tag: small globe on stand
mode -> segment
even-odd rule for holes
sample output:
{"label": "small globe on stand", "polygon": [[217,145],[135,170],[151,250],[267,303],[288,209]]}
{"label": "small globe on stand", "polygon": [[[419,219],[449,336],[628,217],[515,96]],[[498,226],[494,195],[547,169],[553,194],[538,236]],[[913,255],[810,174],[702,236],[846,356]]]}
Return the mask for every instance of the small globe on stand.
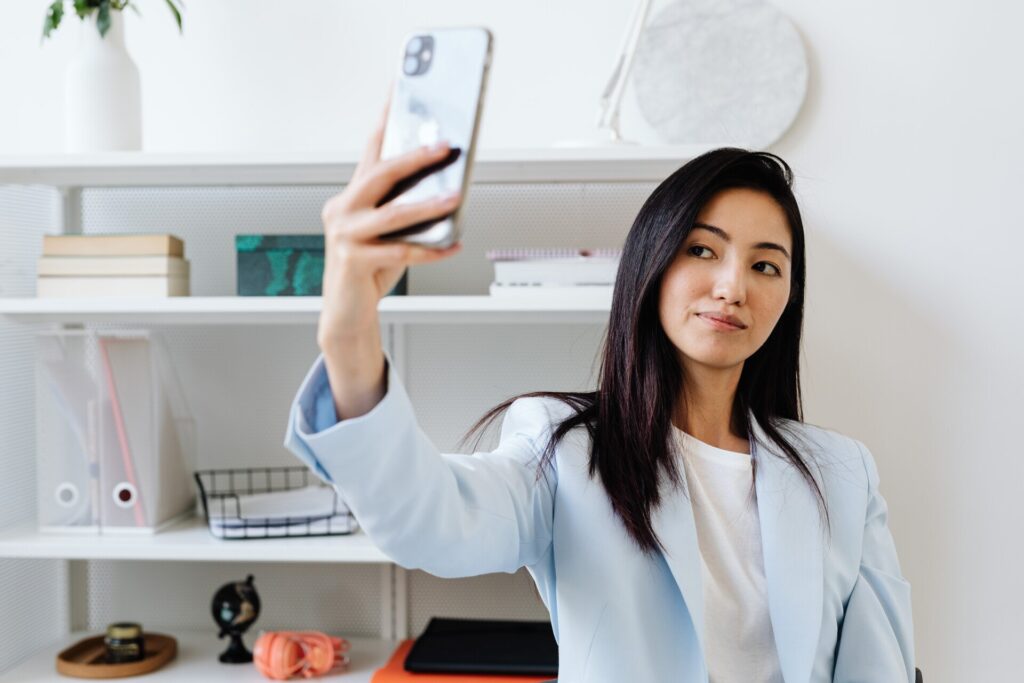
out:
{"label": "small globe on stand", "polygon": [[241,636],[256,620],[260,611],[260,600],[253,584],[253,575],[248,575],[244,582],[231,582],[223,585],[214,594],[211,605],[213,618],[220,628],[219,637],[230,636],[230,643],[226,650],[218,656],[221,663],[251,663],[254,655],[245,647]]}

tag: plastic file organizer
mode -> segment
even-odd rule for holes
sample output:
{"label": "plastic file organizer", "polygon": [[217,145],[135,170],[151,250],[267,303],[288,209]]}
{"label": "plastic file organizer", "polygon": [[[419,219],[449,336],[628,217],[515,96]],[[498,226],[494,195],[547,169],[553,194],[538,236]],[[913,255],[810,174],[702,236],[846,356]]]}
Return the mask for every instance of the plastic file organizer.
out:
{"label": "plastic file organizer", "polygon": [[190,513],[195,501],[188,473],[194,468],[195,448],[194,426],[168,356],[154,331],[130,331],[59,330],[40,333],[37,337],[37,380],[38,514],[40,530],[116,533],[151,533],[179,517]]}
{"label": "plastic file organizer", "polygon": [[358,528],[354,517],[332,487],[320,481],[304,466],[204,470],[194,473],[209,529],[218,538],[233,539],[343,535],[351,533]]}

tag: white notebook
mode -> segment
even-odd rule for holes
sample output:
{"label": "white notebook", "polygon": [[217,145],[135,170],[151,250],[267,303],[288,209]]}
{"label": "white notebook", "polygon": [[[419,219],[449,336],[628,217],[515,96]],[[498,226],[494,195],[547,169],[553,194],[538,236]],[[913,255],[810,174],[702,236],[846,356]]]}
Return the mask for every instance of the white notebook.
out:
{"label": "white notebook", "polygon": [[125,298],[150,297],[190,296],[189,277],[173,276],[39,276],[37,280],[37,298],[98,297]]}
{"label": "white notebook", "polygon": [[209,517],[226,523],[240,518],[244,520],[272,518],[284,520],[289,518],[319,516],[328,517],[336,512],[347,513],[347,508],[339,500],[335,509],[336,494],[332,488],[316,485],[301,488],[281,491],[243,495],[239,495],[237,509],[233,499],[227,499],[222,507],[219,502],[212,501],[209,506]]}
{"label": "white notebook", "polygon": [[159,256],[42,256],[37,261],[37,275],[42,276],[112,277],[127,276],[187,276],[190,270],[189,261],[179,257]]}
{"label": "white notebook", "polygon": [[333,488],[316,485],[292,490],[244,495],[238,496],[237,508],[234,499],[214,500],[208,502],[209,529],[216,537],[239,538],[269,537],[353,532],[356,528],[356,523],[343,502],[336,498]]}

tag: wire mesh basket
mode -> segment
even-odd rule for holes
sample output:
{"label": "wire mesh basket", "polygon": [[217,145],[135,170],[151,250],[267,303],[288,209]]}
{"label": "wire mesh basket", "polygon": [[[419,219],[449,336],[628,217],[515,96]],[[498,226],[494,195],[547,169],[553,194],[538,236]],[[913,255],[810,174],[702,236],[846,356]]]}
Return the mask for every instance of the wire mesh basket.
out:
{"label": "wire mesh basket", "polygon": [[217,538],[236,539],[302,537],[348,535],[358,529],[355,519],[334,488],[321,481],[305,466],[198,470],[194,475],[208,528]]}

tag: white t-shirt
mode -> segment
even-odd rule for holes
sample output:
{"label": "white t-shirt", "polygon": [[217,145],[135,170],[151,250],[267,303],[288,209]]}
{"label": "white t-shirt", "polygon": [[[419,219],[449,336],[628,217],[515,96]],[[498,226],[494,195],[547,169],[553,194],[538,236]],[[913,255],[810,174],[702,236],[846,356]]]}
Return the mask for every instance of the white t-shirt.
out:
{"label": "white t-shirt", "polygon": [[687,484],[694,514],[702,564],[705,623],[705,653],[711,683],[783,683],[769,613],[757,504],[752,488],[753,477],[751,455],[717,448],[703,442],[673,426],[673,432],[682,453]]}

